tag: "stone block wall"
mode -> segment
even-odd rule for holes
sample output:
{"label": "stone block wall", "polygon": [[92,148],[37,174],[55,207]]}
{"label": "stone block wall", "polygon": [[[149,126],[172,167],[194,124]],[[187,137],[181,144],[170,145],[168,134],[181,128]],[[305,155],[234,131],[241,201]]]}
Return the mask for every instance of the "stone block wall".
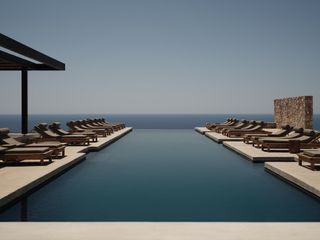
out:
{"label": "stone block wall", "polygon": [[308,129],[313,128],[313,96],[300,96],[298,97],[293,97],[281,99],[274,99],[274,120],[279,128],[283,124],[288,124],[292,126],[306,128]]}

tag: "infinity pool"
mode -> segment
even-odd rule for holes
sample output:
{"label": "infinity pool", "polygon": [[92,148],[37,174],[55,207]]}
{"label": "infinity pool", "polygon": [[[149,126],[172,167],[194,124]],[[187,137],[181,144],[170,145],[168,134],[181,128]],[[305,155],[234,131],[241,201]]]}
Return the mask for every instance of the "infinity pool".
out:
{"label": "infinity pool", "polygon": [[[28,221],[34,221],[320,221],[320,201],[266,172],[262,164],[254,164],[227,149],[192,130],[134,130],[134,131],[102,151],[89,154],[86,160],[36,192],[28,198]],[[9,209],[0,215],[0,220],[4,221],[19,220],[19,204]]]}

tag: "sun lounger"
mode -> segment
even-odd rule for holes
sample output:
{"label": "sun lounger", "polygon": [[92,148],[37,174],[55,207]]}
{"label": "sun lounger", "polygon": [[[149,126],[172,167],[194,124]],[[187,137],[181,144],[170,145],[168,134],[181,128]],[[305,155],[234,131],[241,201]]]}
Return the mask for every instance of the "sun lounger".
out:
{"label": "sun lounger", "polygon": [[231,137],[241,137],[245,135],[246,134],[250,134],[248,133],[254,134],[267,133],[265,134],[271,133],[264,130],[263,129],[264,123],[262,122],[249,129],[241,129],[237,130],[237,129],[227,131],[225,134],[226,136]]}
{"label": "sun lounger", "polygon": [[53,140],[67,143],[69,145],[90,145],[90,139],[88,136],[82,135],[76,135],[78,136],[73,135],[67,136],[69,135],[63,136],[61,136],[53,132],[47,128],[48,124],[44,123],[43,123],[34,127],[34,130],[41,135],[41,141],[48,141]]}
{"label": "sun lounger", "polygon": [[225,122],[219,123],[207,123],[206,126],[207,129],[212,130],[217,127],[220,126],[230,126],[235,124],[238,123],[238,120],[234,118],[228,118]]}
{"label": "sun lounger", "polygon": [[74,123],[78,128],[88,131],[92,131],[97,133],[99,135],[103,135],[101,134],[107,135],[111,135],[113,132],[114,131],[110,128],[106,128],[90,127],[83,123],[82,121],[78,120],[76,121],[74,121]]}
{"label": "sun lounger", "polygon": [[93,132],[74,132],[70,132],[66,131],[62,128],[60,127],[60,123],[58,122],[54,122],[48,126],[51,131],[61,136],[74,136],[85,135],[89,137],[92,141],[93,142],[97,142],[98,140],[97,134]]}
{"label": "sun lounger", "polygon": [[116,131],[120,129],[118,127],[114,127],[110,125],[106,126],[98,125],[100,126],[95,125],[90,121],[86,120],[82,120],[80,121],[83,126],[93,129],[104,129],[110,133],[111,134]]}
{"label": "sun lounger", "polygon": [[120,126],[121,128],[122,129],[126,127],[124,123],[114,123],[107,121],[105,120],[107,119],[101,118],[99,119],[95,119],[96,122],[103,124],[110,124],[116,126]]}
{"label": "sun lounger", "polygon": [[92,122],[92,124],[97,124],[97,126],[110,126],[118,128],[118,130],[124,129],[125,128],[125,124],[123,123],[115,123],[105,122],[102,120],[99,121],[99,119],[95,119],[91,120]]}
{"label": "sun lounger", "polygon": [[59,157],[61,153],[61,157],[65,157],[65,144],[60,142],[54,141],[56,142],[48,142],[50,141],[45,142],[33,143],[29,143],[29,144],[21,142],[13,138],[8,135],[9,133],[10,132],[8,128],[0,128],[0,142],[1,146],[9,148],[20,147],[27,148],[31,148],[38,147],[36,148],[43,147],[49,148],[54,151],[53,152],[53,156],[58,157]]}
{"label": "sun lounger", "polygon": [[284,125],[277,131],[272,133],[268,133],[252,134],[245,134],[244,137],[244,142],[248,144],[253,141],[258,139],[260,137],[282,137],[287,135],[292,129],[293,128],[289,125]]}
{"label": "sun lounger", "polygon": [[118,124],[106,123],[99,122],[99,120],[97,119],[86,119],[86,123],[92,125],[90,126],[101,127],[106,127],[111,128],[115,131],[116,131],[120,130],[124,128],[122,124]]}
{"label": "sun lounger", "polygon": [[310,166],[312,170],[315,170],[315,164],[319,163],[320,165],[320,149],[315,149],[311,150],[306,150],[301,153],[298,153],[299,161],[299,165],[301,166],[303,161],[307,162],[311,164],[311,166]]}
{"label": "sun lounger", "polygon": [[43,164],[45,159],[47,159],[51,162],[52,162],[52,158],[53,150],[50,150],[50,148],[41,147],[27,148],[22,148],[18,147],[20,148],[4,149],[2,148],[1,152],[0,150],[0,159],[2,159],[5,163],[10,162],[17,162],[25,160],[40,160],[40,163]]}
{"label": "sun lounger", "polygon": [[248,130],[252,128],[253,128],[258,125],[256,121],[252,120],[253,121],[246,122],[244,125],[240,126],[239,125],[235,128],[227,128],[223,129],[220,131],[222,134],[227,136],[228,134],[228,132],[235,130]]}
{"label": "sun lounger", "polygon": [[245,120],[240,120],[242,121],[235,123],[237,124],[226,126],[218,126],[213,130],[218,133],[222,133],[230,129],[240,129],[249,125],[249,121]]}
{"label": "sun lounger", "polygon": [[275,141],[279,139],[294,139],[299,137],[303,135],[304,129],[302,128],[294,128],[290,133],[285,136],[281,137],[260,137],[256,139],[253,139],[252,145],[256,147],[261,147],[262,141],[266,141],[264,142],[271,141]]}
{"label": "sun lounger", "polygon": [[213,128],[220,124],[225,125],[230,123],[231,122],[231,118],[227,118],[229,119],[225,119],[227,120],[221,123],[211,123],[213,122],[209,123],[205,123],[207,124],[205,125],[207,129],[211,130],[211,128]]}
{"label": "sun lounger", "polygon": [[[261,141],[261,146],[262,150],[265,150],[270,151],[270,150],[275,148],[279,148],[287,150],[291,152],[298,152],[303,148],[315,148],[320,147],[319,141],[320,135],[320,133],[316,131],[308,129],[305,129],[302,136],[292,139],[265,139]],[[299,145],[297,146],[299,147],[295,147],[295,150],[289,150],[291,149],[293,144]]]}
{"label": "sun lounger", "polygon": [[81,127],[79,127],[77,123],[75,122],[77,121],[70,121],[65,124],[69,127],[69,128],[71,132],[75,131],[73,132],[85,133],[87,132],[92,133],[92,132],[97,134],[99,136],[106,137],[107,135],[107,131],[103,129],[99,130],[95,129],[96,130],[85,129]]}

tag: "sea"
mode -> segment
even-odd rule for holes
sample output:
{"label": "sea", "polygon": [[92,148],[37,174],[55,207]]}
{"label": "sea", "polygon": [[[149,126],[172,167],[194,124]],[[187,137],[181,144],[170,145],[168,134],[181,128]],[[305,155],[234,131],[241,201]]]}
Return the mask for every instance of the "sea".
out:
{"label": "sea", "polygon": [[[111,122],[122,122],[131,127],[138,129],[192,129],[198,126],[203,126],[209,122],[222,122],[231,117],[239,119],[258,120],[269,122],[274,122],[273,114],[30,114],[28,123],[30,133],[34,126],[39,123],[45,123],[60,122],[63,128],[67,129],[66,122],[73,120],[78,120],[90,118],[100,118],[102,117]],[[0,114],[0,127],[9,128],[11,132],[21,132],[21,116],[17,114],[7,115]],[[320,114],[315,114],[313,122],[314,129],[320,130]]]}

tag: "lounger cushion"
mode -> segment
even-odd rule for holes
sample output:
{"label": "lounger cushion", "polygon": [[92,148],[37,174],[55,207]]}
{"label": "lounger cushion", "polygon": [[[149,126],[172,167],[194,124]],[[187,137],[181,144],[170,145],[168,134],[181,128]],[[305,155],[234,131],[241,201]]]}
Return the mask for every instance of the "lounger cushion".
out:
{"label": "lounger cushion", "polygon": [[38,127],[41,129],[46,130],[48,125],[47,123],[40,123],[39,125],[38,123]]}
{"label": "lounger cushion", "polygon": [[55,129],[59,129],[61,124],[59,123],[61,122],[56,122],[52,123],[50,126],[49,124],[49,128],[52,127]]}
{"label": "lounger cushion", "polygon": [[311,157],[320,157],[320,149],[315,149],[313,150],[304,150],[303,154],[304,154]]}
{"label": "lounger cushion", "polygon": [[304,135],[309,136],[314,136],[315,134],[315,132],[311,129],[304,129],[304,133],[303,131]]}
{"label": "lounger cushion", "polygon": [[286,139],[273,137],[272,139],[272,137],[268,138],[261,138],[260,141],[264,143],[290,143],[288,142],[293,141],[306,142],[311,138],[307,136],[303,136],[299,137],[290,139]]}
{"label": "lounger cushion", "polygon": [[287,124],[288,125],[282,125],[281,128],[284,129],[290,129],[291,127],[291,126]]}
{"label": "lounger cushion", "polygon": [[65,143],[55,142],[40,142],[38,143],[32,143],[25,146],[30,147],[54,147],[52,148],[57,147],[66,146],[66,144]]}
{"label": "lounger cushion", "polygon": [[48,147],[35,147],[33,148],[15,148],[6,150],[5,153],[22,153],[20,154],[27,153],[40,153],[45,152],[51,149],[47,148]]}
{"label": "lounger cushion", "polygon": [[83,138],[88,137],[86,135],[78,134],[73,134],[71,135],[65,135],[61,137],[66,138],[71,138],[69,139],[76,138]]}
{"label": "lounger cushion", "polygon": [[293,130],[297,133],[303,133],[304,129],[302,128],[294,128]]}

